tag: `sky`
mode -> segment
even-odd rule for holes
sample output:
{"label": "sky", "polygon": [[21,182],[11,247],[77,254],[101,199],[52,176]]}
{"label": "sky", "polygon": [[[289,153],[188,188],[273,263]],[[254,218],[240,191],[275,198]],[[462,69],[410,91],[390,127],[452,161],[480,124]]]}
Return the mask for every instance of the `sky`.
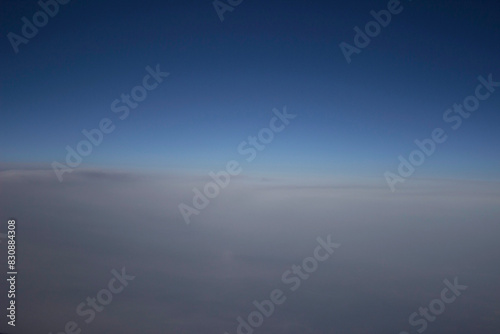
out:
{"label": "sky", "polygon": [[[0,333],[103,333],[332,334],[498,333],[500,327],[498,223],[500,203],[500,131],[500,72],[498,66],[500,31],[500,6],[497,1],[405,0],[375,1],[264,1],[236,0],[132,1],[4,0],[0,2],[0,143],[0,267],[7,268],[7,220],[17,220],[17,326],[10,326],[1,314]],[[276,289],[285,297],[261,323],[248,329],[256,304],[270,299]],[[0,284],[0,309],[7,309],[6,282]],[[305,279],[294,271],[294,266],[306,267],[316,263]],[[442,304],[446,308],[425,317],[421,308],[433,309]],[[95,298],[101,304],[92,310],[87,298]],[[33,21],[42,20],[35,35]],[[38,14],[44,7],[52,15]]]}
{"label": "sky", "polygon": [[[87,166],[141,168],[168,170],[203,170],[217,168],[237,156],[237,144],[266,126],[273,108],[287,107],[290,113],[299,115],[290,128],[278,135],[266,151],[246,171],[309,173],[379,177],[386,171],[397,167],[399,154],[408,155],[414,148],[413,140],[427,138],[435,127],[444,127],[443,112],[475,91],[478,75],[500,77],[496,69],[499,12],[495,1],[459,2],[401,2],[402,12],[393,16],[391,22],[348,64],[339,46],[343,42],[353,44],[355,26],[362,27],[372,19],[370,11],[387,9],[387,2],[358,1],[354,3],[283,1],[253,2],[245,1],[225,14],[222,23],[210,1],[145,1],[140,4],[108,1],[65,4],[28,44],[20,44],[17,55],[7,37],[2,44],[2,109],[1,140],[16,145],[2,145],[2,161],[47,164],[64,161],[66,144],[74,147],[82,139],[81,130],[95,128],[103,117],[118,120],[110,107],[111,102],[142,82],[146,66],[157,66],[171,75],[141,103],[82,163]],[[471,179],[498,179],[498,158],[494,153],[499,141],[496,125],[499,96],[494,93],[433,156],[418,172],[421,177],[449,177]],[[2,14],[2,33],[20,33],[23,15],[29,17],[41,8],[35,1],[7,2]]]}

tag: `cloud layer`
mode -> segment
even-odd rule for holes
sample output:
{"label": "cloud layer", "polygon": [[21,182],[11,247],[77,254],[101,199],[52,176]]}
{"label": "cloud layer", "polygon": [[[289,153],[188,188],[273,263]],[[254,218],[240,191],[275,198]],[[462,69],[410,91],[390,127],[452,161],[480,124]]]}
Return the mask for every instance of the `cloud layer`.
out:
{"label": "cloud layer", "polygon": [[[188,227],[178,211],[178,204],[192,197],[192,187],[204,184],[206,178],[192,175],[150,174],[103,170],[82,170],[74,172],[61,184],[49,170],[11,170],[0,171],[0,210],[2,222],[13,216],[18,220],[18,325],[12,333],[59,333],[67,322],[73,320],[81,326],[83,333],[236,333],[237,316],[244,317],[254,310],[253,301],[269,298],[269,292],[276,288],[288,291],[287,300],[256,332],[263,333],[395,333],[412,329],[408,322],[409,315],[439,296],[445,279],[458,278],[469,289],[434,322],[430,322],[426,333],[494,333],[500,324],[498,278],[500,274],[498,246],[500,195],[499,184],[467,181],[416,181],[394,195],[383,184],[359,182],[294,183],[276,179],[255,179],[242,177],[234,180]],[[311,254],[318,238],[329,235],[343,246],[292,294],[282,280],[282,273]],[[75,312],[77,305],[107,286],[112,270],[123,268],[137,278],[88,324]]]}

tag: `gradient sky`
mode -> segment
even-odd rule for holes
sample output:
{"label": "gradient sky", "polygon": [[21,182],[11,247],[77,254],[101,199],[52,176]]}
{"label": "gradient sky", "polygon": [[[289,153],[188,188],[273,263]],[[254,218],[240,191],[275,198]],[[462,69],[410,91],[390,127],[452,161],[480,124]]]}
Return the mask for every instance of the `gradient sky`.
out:
{"label": "gradient sky", "polygon": [[[445,110],[474,92],[478,75],[499,77],[498,67],[500,14],[497,1],[473,1],[403,2],[404,10],[348,65],[338,47],[341,42],[353,43],[354,26],[363,26],[372,19],[369,12],[386,8],[387,2],[359,1],[351,2],[245,1],[220,21],[210,1],[161,1],[147,0],[140,3],[119,1],[93,2],[72,2],[61,7],[56,17],[15,54],[7,38],[1,43],[2,73],[0,140],[5,143],[0,149],[2,162],[45,163],[48,169],[53,160],[64,162],[66,145],[74,146],[82,139],[81,130],[96,127],[101,118],[110,117],[118,126],[83,163],[87,166],[209,171],[222,168],[227,161],[239,157],[236,148],[239,143],[268,124],[272,109],[287,106],[288,112],[299,115],[245,171],[368,176],[382,177],[383,172],[397,168],[399,154],[407,156],[414,148],[413,140],[429,137],[433,128],[445,126],[441,116]],[[485,179],[499,179],[498,147],[500,139],[498,130],[500,93],[495,94],[444,143],[415,176]],[[171,74],[124,122],[109,110],[111,102],[141,82],[146,66],[157,65]],[[5,1],[1,16],[1,32],[4,37],[9,32],[20,33],[22,16],[30,16],[40,8],[35,1]]]}

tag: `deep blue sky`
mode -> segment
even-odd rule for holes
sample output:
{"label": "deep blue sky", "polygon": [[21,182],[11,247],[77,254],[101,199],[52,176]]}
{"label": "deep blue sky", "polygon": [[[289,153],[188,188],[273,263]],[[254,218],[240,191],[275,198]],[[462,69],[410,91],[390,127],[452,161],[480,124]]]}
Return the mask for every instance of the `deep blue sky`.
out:
{"label": "deep blue sky", "polygon": [[[146,1],[139,2],[117,1],[73,1],[61,7],[58,14],[15,54],[6,36],[8,32],[20,33],[23,16],[31,17],[39,8],[37,1],[3,1],[1,15],[2,86],[0,100],[0,157],[3,162],[43,163],[49,168],[52,161],[64,161],[66,144],[73,147],[82,139],[81,130],[96,127],[103,117],[112,118],[117,127],[83,163],[88,166],[163,169],[193,169],[203,172],[223,168],[229,159],[245,160],[236,151],[238,144],[268,124],[272,109],[287,106],[288,112],[299,115],[251,164],[245,165],[245,171],[372,176],[381,177],[384,171],[396,168],[399,154],[406,156],[415,148],[412,140],[427,138],[435,127],[445,127],[450,137],[418,171],[417,176],[500,179],[499,149],[500,89],[454,132],[441,120],[445,110],[474,92],[478,76],[491,74],[500,81],[498,62],[500,51],[500,9],[497,1],[403,1],[404,10],[348,65],[338,47],[341,42],[353,43],[354,25],[363,26],[372,19],[369,11],[386,9],[387,1],[244,1],[220,21],[210,1]],[[126,120],[120,122],[110,109],[111,102],[141,82],[147,66],[157,65],[171,74]]]}

